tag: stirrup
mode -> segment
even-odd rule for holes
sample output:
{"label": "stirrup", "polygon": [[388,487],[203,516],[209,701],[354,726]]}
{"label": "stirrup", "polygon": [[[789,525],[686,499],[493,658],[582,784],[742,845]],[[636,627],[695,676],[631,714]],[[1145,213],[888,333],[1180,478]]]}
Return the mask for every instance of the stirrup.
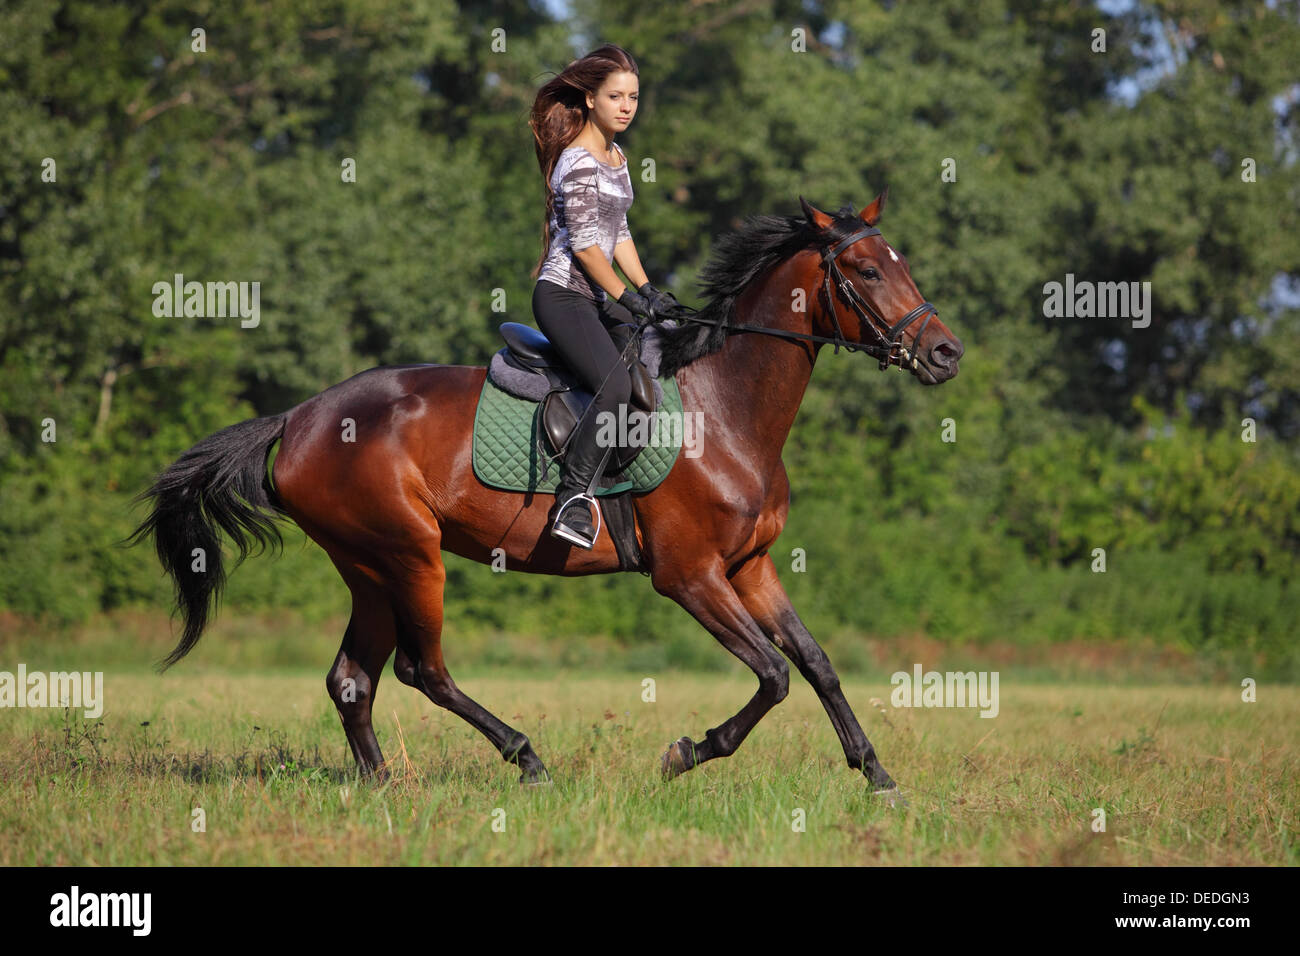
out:
{"label": "stirrup", "polygon": [[[584,548],[593,548],[598,539],[601,526],[601,510],[595,497],[587,492],[579,492],[564,501],[557,511],[551,530],[553,534]],[[590,543],[580,539],[575,535],[568,534],[562,524],[562,516],[568,505],[578,498],[583,498],[590,502],[595,516],[595,526]]]}

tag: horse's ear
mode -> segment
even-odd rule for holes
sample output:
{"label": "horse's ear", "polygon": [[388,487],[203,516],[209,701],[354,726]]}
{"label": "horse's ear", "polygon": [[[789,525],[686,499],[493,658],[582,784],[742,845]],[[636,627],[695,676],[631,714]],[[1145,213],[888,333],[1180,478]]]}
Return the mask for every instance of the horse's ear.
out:
{"label": "horse's ear", "polygon": [[819,210],[800,196],[799,198],[801,206],[807,221],[815,226],[819,229],[825,229],[833,222],[833,218]]}
{"label": "horse's ear", "polygon": [[860,218],[869,226],[875,227],[879,221],[885,205],[888,194],[888,187],[886,187],[873,201],[860,212]]}

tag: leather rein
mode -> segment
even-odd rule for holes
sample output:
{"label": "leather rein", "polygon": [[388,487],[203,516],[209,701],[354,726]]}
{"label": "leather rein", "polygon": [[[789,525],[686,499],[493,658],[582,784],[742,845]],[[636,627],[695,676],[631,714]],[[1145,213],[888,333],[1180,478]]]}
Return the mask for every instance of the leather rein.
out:
{"label": "leather rein", "polygon": [[[749,331],[834,345],[837,355],[841,345],[850,352],[863,351],[880,360],[880,369],[884,372],[892,363],[904,368],[917,369],[918,361],[914,351],[932,316],[938,313],[936,307],[927,301],[917,306],[891,326],[840,272],[836,259],[843,251],[861,239],[882,234],[878,228],[868,226],[853,233],[832,246],[824,246],[821,251],[825,272],[823,286],[836,333],[834,338],[763,327],[737,324],[723,326],[728,331]],[[832,289],[832,280],[864,324],[874,332],[877,341],[868,345],[850,342],[843,335],[839,322]],[[922,315],[924,320],[912,339],[913,352],[902,343],[902,333]],[[719,322],[701,319],[689,314],[669,316],[715,327]]]}

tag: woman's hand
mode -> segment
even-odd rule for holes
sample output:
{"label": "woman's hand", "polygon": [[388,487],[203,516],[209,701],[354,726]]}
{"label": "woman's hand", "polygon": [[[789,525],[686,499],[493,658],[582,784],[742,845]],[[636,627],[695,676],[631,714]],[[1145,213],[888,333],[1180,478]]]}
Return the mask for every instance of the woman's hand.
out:
{"label": "woman's hand", "polygon": [[658,290],[650,282],[646,282],[638,291],[640,295],[648,299],[657,317],[681,307],[680,304],[670,292]]}
{"label": "woman's hand", "polygon": [[626,288],[616,301],[627,309],[636,318],[638,329],[654,321],[655,311],[652,301],[637,292]]}

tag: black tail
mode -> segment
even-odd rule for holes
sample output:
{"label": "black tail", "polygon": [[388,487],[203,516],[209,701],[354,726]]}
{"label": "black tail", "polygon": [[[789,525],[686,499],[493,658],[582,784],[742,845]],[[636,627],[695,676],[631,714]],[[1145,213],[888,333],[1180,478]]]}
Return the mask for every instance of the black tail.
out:
{"label": "black tail", "polygon": [[[195,445],[158,476],[152,487],[135,498],[136,502],[150,498],[155,500],[151,514],[126,541],[132,545],[152,533],[161,564],[175,581],[176,607],[184,616],[184,631],[177,646],[159,666],[163,671],[184,657],[198,641],[225,584],[226,573],[223,566],[218,529],[224,530],[240,550],[236,567],[248,556],[255,540],[261,554],[270,545],[278,549],[284,544],[275,520],[284,514],[266,472],[270,448],[283,433],[285,414],[243,421],[217,432]],[[202,549],[204,570],[194,571],[195,549]]]}

